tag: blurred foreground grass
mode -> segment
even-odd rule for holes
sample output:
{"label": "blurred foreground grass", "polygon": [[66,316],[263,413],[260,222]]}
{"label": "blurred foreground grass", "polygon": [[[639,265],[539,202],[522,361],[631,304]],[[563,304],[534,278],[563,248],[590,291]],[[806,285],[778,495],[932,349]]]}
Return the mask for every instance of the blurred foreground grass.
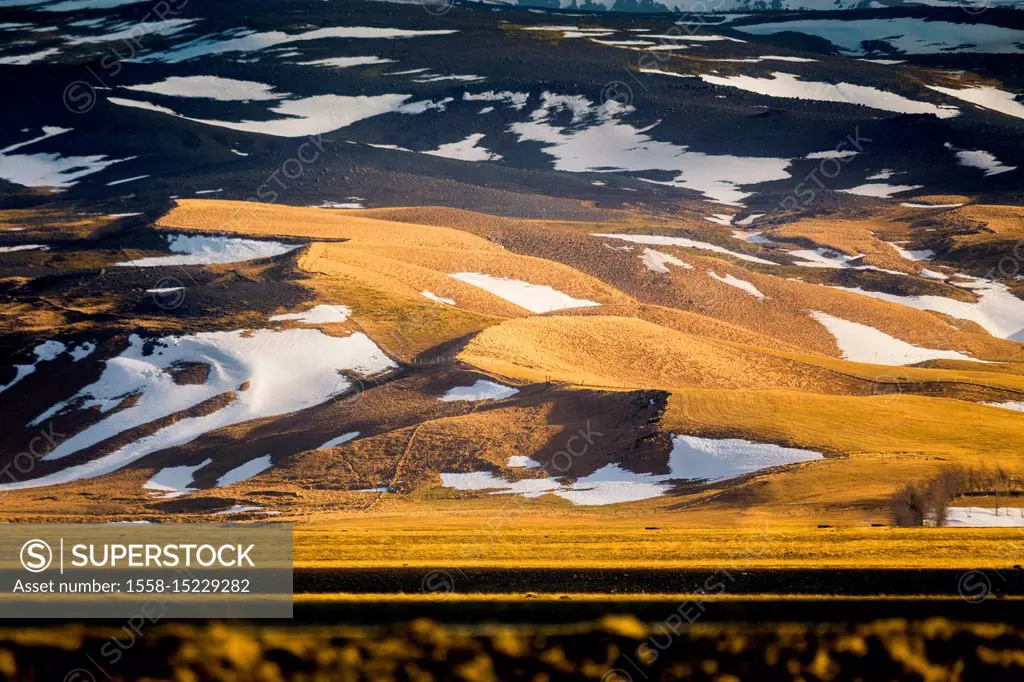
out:
{"label": "blurred foreground grass", "polygon": [[724,682],[786,680],[863,680],[873,682],[893,680],[1024,680],[1024,643],[1020,632],[1008,625],[958,624],[940,618],[922,621],[888,620],[852,626],[787,624],[746,625],[710,623],[687,625],[681,616],[647,626],[631,616],[610,616],[601,621],[559,626],[448,626],[425,620],[385,627],[219,624],[155,624],[134,634],[130,629],[71,625],[0,630],[0,679],[81,682],[103,679],[119,681],[172,680],[183,682],[398,680],[601,680],[605,682],[688,679]]}

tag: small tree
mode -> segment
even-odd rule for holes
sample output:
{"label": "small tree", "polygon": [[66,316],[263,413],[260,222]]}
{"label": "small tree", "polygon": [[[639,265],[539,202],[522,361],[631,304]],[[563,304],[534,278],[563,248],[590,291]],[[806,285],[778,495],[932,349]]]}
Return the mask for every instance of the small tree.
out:
{"label": "small tree", "polygon": [[923,525],[926,514],[925,505],[925,497],[915,485],[909,483],[895,494],[891,502],[891,512],[893,523],[898,526],[907,527],[919,527]]}
{"label": "small tree", "polygon": [[998,516],[1000,493],[1004,490],[1009,498],[1010,494],[1011,486],[1011,478],[1007,471],[1001,467],[997,467],[995,477],[996,481],[994,487],[996,495],[996,516]]}
{"label": "small tree", "polygon": [[967,485],[967,475],[961,467],[945,467],[928,483],[927,492],[927,514],[934,518],[936,526],[944,526],[946,522],[950,503],[965,492]]}
{"label": "small tree", "polygon": [[[969,494],[994,495],[996,502],[996,515],[998,515],[1001,495],[1012,497],[1020,481],[1001,467],[993,471],[984,467],[977,469],[958,466],[946,466],[932,478],[920,484],[907,484],[894,495],[890,501],[892,521],[899,526],[922,526],[925,522],[934,520],[935,526],[945,526],[950,505],[957,498]],[[1024,507],[1020,512],[1024,518]]]}

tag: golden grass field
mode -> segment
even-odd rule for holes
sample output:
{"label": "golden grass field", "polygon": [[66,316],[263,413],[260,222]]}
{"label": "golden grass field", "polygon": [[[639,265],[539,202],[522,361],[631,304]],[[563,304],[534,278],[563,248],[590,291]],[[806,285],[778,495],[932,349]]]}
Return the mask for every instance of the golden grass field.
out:
{"label": "golden grass field", "polygon": [[396,566],[432,568],[663,568],[725,570],[821,568],[900,569],[1008,569],[1024,561],[1024,531],[1017,529],[907,529],[876,527],[819,527],[765,514],[737,518],[736,514],[675,514],[669,511],[655,512],[640,519],[623,514],[595,512],[584,514],[567,510],[538,514],[452,510],[448,515],[428,507],[415,517],[395,510],[370,517],[350,515],[334,518],[313,516],[309,523],[295,530],[295,564],[297,568],[366,568]]}
{"label": "golden grass field", "polygon": [[[463,512],[480,522],[514,498],[442,488],[437,472],[490,470],[515,479],[541,473],[505,468],[509,456],[559,450],[565,438],[597,417],[612,436],[575,476],[587,475],[602,464],[628,461],[640,471],[662,471],[656,452],[675,434],[744,439],[821,451],[825,459],[773,469],[709,486],[684,486],[661,498],[584,510],[550,494],[526,501],[522,513],[582,519],[585,524],[622,517],[672,519],[697,527],[831,523],[854,527],[888,522],[887,500],[904,484],[929,478],[948,465],[1001,467],[1018,476],[1024,469],[1019,442],[1024,413],[981,405],[1024,398],[1024,348],[990,335],[976,324],[831,288],[836,272],[790,265],[785,250],[745,242],[700,217],[700,207],[683,207],[677,217],[611,211],[604,222],[513,219],[438,206],[347,211],[189,198],[157,221],[159,229],[309,240],[309,244],[280,262],[211,267],[215,282],[238,278],[290,288],[292,299],[275,313],[326,302],[351,307],[346,322],[321,326],[329,334],[364,332],[390,356],[419,370],[419,374],[369,387],[355,400],[332,403],[306,413],[221,429],[218,461],[204,472],[188,504],[156,503],[139,487],[156,471],[192,456],[202,461],[202,441],[105,477],[71,484],[70,506],[55,511],[46,491],[14,491],[0,499],[0,514],[51,519],[83,513],[121,519],[128,505],[140,505],[148,514],[195,520],[221,504],[260,504],[306,524],[425,516],[438,523]],[[922,249],[920,225],[974,225],[999,223],[992,231],[1016,234],[1018,214],[1006,207],[972,205],[953,210],[893,208],[871,217],[800,221],[768,230],[780,244],[861,254],[880,267],[914,273],[920,264],[899,259],[891,241]],[[830,333],[808,315],[814,309],[875,327],[907,343],[965,353],[988,362],[934,361],[903,367],[845,361]],[[478,271],[542,285],[601,305],[536,314],[449,275]],[[776,266],[679,246],[655,247],[687,265],[656,273],[642,262],[643,246],[596,237],[593,233],[680,235],[777,262]],[[496,404],[438,403],[439,387],[484,376],[519,388],[522,396]],[[870,281],[903,291],[972,299],[975,294],[926,278],[855,270]],[[251,444],[277,454],[272,470],[227,488],[209,488],[219,475],[250,454]],[[188,324],[262,325],[266,315],[240,307],[236,313],[211,310]],[[363,437],[327,451],[311,449],[326,439],[300,438],[302,432],[333,433],[352,425]],[[732,275],[765,293],[762,300],[708,275]],[[139,316],[136,325],[158,325],[163,318]],[[426,298],[425,291],[457,302],[448,306]],[[637,406],[651,404],[656,413],[642,414]],[[383,486],[390,492],[358,492]]]}

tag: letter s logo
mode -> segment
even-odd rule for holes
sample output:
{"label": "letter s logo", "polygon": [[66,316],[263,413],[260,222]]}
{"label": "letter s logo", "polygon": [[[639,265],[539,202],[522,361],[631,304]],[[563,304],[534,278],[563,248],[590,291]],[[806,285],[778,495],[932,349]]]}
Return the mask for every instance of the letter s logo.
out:
{"label": "letter s logo", "polygon": [[38,573],[47,569],[52,562],[52,551],[49,545],[45,541],[38,539],[33,539],[25,543],[21,549],[20,558],[22,564],[25,569],[33,573]]}

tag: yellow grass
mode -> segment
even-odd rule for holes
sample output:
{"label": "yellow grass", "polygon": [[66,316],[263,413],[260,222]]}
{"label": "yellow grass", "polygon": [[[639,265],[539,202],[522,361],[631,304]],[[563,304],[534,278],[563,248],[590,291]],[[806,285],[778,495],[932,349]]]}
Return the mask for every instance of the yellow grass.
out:
{"label": "yellow grass", "polygon": [[673,568],[742,570],[746,568],[778,569],[793,568],[1010,568],[1024,556],[1024,529],[907,529],[862,527],[818,528],[809,525],[795,526],[785,520],[753,526],[683,527],[692,520],[686,515],[654,513],[641,520],[601,516],[587,520],[572,513],[523,517],[507,512],[441,515],[436,509],[419,518],[406,515],[363,517],[350,515],[295,530],[295,567],[373,567],[398,566],[453,569],[474,567],[537,568]]}
{"label": "yellow grass", "polygon": [[915,196],[904,200],[908,203],[945,204],[963,203],[966,204],[973,200],[971,197],[964,195],[946,194],[944,195],[929,195]]}
{"label": "yellow grass", "polygon": [[901,257],[892,246],[885,243],[877,236],[876,232],[893,228],[880,220],[843,220],[814,218],[801,220],[767,231],[769,238],[799,243],[809,241],[816,245],[828,248],[851,256],[864,255],[863,263],[901,272],[917,274],[920,270],[919,265]]}
{"label": "yellow grass", "polygon": [[[321,245],[315,244],[299,262],[312,276],[304,282],[318,302],[345,305],[352,309],[351,324],[368,334],[376,344],[391,356],[407,362],[421,353],[447,342],[476,332],[504,319],[494,313],[521,314],[510,303],[507,308],[496,305],[480,294],[477,305],[449,306],[428,300],[420,292],[425,289],[445,298],[453,295],[455,287],[424,284],[420,289],[387,276],[375,270],[355,267],[336,261],[315,257]],[[480,290],[466,286],[470,291],[464,292],[463,301],[473,301]],[[490,314],[474,310],[491,310]],[[410,278],[416,273],[408,273]]]}
{"label": "yellow grass", "polygon": [[[686,249],[659,246],[694,267],[672,269],[668,275],[653,274],[640,262],[638,249],[610,256],[590,231],[674,231],[679,221],[652,217],[649,225],[624,212],[619,226],[567,221],[527,221],[432,206],[350,212],[187,199],[159,222],[161,227],[313,239],[297,263],[315,300],[352,306],[351,327],[365,331],[391,355],[405,361],[447,342],[473,335],[457,359],[501,378],[615,390],[660,389],[672,394],[660,428],[665,432],[750,439],[812,449],[829,455],[827,459],[772,471],[696,494],[650,500],[587,513],[600,517],[671,512],[698,524],[806,521],[824,516],[845,521],[884,521],[888,497],[901,485],[931,476],[938,468],[952,463],[1024,469],[1019,443],[1024,415],[967,401],[1019,400],[1024,393],[1024,350],[1017,344],[990,336],[974,324],[805,282]],[[434,453],[458,452],[457,463],[474,468],[473,452],[498,467],[512,454],[537,450],[551,430],[537,427],[534,441],[522,435],[547,413],[496,413],[425,421],[417,436],[427,459],[413,463],[407,477],[416,476],[415,508],[450,505],[459,494],[437,488]],[[842,361],[832,336],[806,313],[813,309],[874,327],[921,347],[954,349],[1001,364],[937,362],[927,367],[894,367]],[[881,240],[900,239],[908,229],[898,210],[874,220],[803,221],[774,230],[779,236],[870,256],[883,268],[917,271]],[[461,271],[480,272],[547,285],[572,296],[598,301],[602,306],[538,316],[449,275]],[[411,439],[407,429],[374,436],[347,447],[364,461],[380,463],[359,475],[378,478]],[[750,281],[768,297],[762,301],[709,277],[709,271]],[[456,504],[470,511],[499,508],[502,498],[465,494]],[[569,503],[547,495],[530,503],[550,513],[564,513]],[[404,508],[402,497],[388,494],[374,506],[374,516]],[[426,300],[423,290],[457,301],[456,308]],[[969,207],[968,217],[1003,215],[991,207]],[[330,508],[340,492],[327,489],[316,501]],[[505,422],[508,427],[505,449],[492,445]],[[703,224],[694,231],[718,235],[724,231]],[[292,471],[274,484],[287,487]]]}
{"label": "yellow grass", "polygon": [[532,381],[552,380],[584,385],[617,388],[672,388],[689,386],[735,388],[789,387],[810,390],[843,390],[842,380],[829,373],[769,355],[763,355],[673,330],[634,318],[599,316],[580,317],[547,317],[510,320],[479,333],[459,356],[463,361],[494,372]]}
{"label": "yellow grass", "polygon": [[[509,219],[452,209],[425,207],[363,211],[338,211],[216,200],[183,200],[157,224],[167,228],[347,241],[313,245],[301,261],[301,267],[320,274],[374,277],[392,282],[411,295],[426,290],[457,301],[458,306],[488,316],[510,317],[526,315],[525,310],[448,276],[459,271],[481,272],[547,285],[575,297],[596,301],[617,314],[638,315],[637,299],[650,302],[649,296],[610,287],[599,265],[576,263],[573,251],[589,230],[645,231],[669,228],[674,223],[657,218],[644,222],[624,213],[621,225]],[[992,337],[972,323],[945,319],[940,315],[765,273],[762,268],[746,268],[684,248],[658,247],[698,266],[693,270],[674,269],[670,275],[657,278],[659,289],[670,293],[673,306],[685,301],[701,314],[813,352],[836,356],[840,354],[829,332],[807,315],[807,310],[817,310],[874,327],[913,344],[931,348],[960,350],[982,359],[1024,361],[1024,352],[1015,344]],[[515,237],[566,244],[545,258],[518,254],[479,235],[497,239]],[[707,276],[709,270],[750,281],[769,297],[763,302]],[[879,252],[897,260],[887,264],[893,269],[902,260],[892,248],[870,235],[870,221],[860,221],[859,234]],[[842,230],[829,228],[825,222],[807,222],[808,235],[842,240]],[[651,277],[634,253],[626,256],[634,269]],[[699,225],[698,231],[725,233],[714,226]],[[965,295],[947,287],[944,293],[956,297]],[[427,225],[400,220],[423,220]],[[778,345],[777,341],[757,345]]]}
{"label": "yellow grass", "polygon": [[1012,472],[1024,472],[1024,456],[1019,447],[1019,435],[1024,427],[1024,414],[956,400],[909,395],[861,397],[816,395],[784,391],[750,391],[691,390],[674,393],[662,423],[665,429],[716,437],[740,437],[798,447],[836,455],[825,460],[806,463],[782,473],[758,477],[705,504],[724,509],[763,508],[800,518],[820,518],[838,510],[860,511],[861,516],[884,521],[888,498],[906,482],[926,480],[947,465],[1003,467]]}
{"label": "yellow grass", "polygon": [[[1018,260],[1024,254],[1019,251],[1013,252],[1013,242],[1020,242],[1024,237],[1024,207],[1005,205],[994,205],[976,204],[941,213],[940,222],[957,229],[950,235],[953,249],[985,247],[986,246],[996,247],[1009,244],[1007,258]],[[1006,264],[1007,269],[1014,266]],[[1016,273],[1008,271],[1009,276]]]}
{"label": "yellow grass", "polygon": [[1024,463],[1024,452],[1020,450],[1019,436],[1024,428],[1024,413],[960,401],[912,395],[878,396],[841,396],[808,394],[792,391],[739,391],[691,389],[674,393],[662,422],[665,429],[720,433],[728,431],[753,433],[775,442],[791,443],[832,452],[895,454],[927,454],[953,461],[985,463],[992,466]]}
{"label": "yellow grass", "polygon": [[[790,313],[789,319],[801,337],[811,325],[821,326],[806,314],[808,310],[820,311],[842,319],[870,326],[912,344],[927,348],[959,350],[979,359],[1001,361],[1024,361],[1024,353],[1019,345],[990,335],[974,323],[873,298],[857,293],[820,286],[816,284],[790,281],[781,277],[752,274],[747,279],[752,282],[779,307]],[[799,344],[809,350],[819,350],[804,344]],[[838,347],[830,354],[839,356]]]}
{"label": "yellow grass", "polygon": [[0,232],[15,229],[20,236],[37,236],[49,238],[59,237],[68,238],[86,238],[93,235],[97,230],[116,219],[106,216],[84,216],[74,209],[31,208],[33,209],[12,209],[0,210]]}

